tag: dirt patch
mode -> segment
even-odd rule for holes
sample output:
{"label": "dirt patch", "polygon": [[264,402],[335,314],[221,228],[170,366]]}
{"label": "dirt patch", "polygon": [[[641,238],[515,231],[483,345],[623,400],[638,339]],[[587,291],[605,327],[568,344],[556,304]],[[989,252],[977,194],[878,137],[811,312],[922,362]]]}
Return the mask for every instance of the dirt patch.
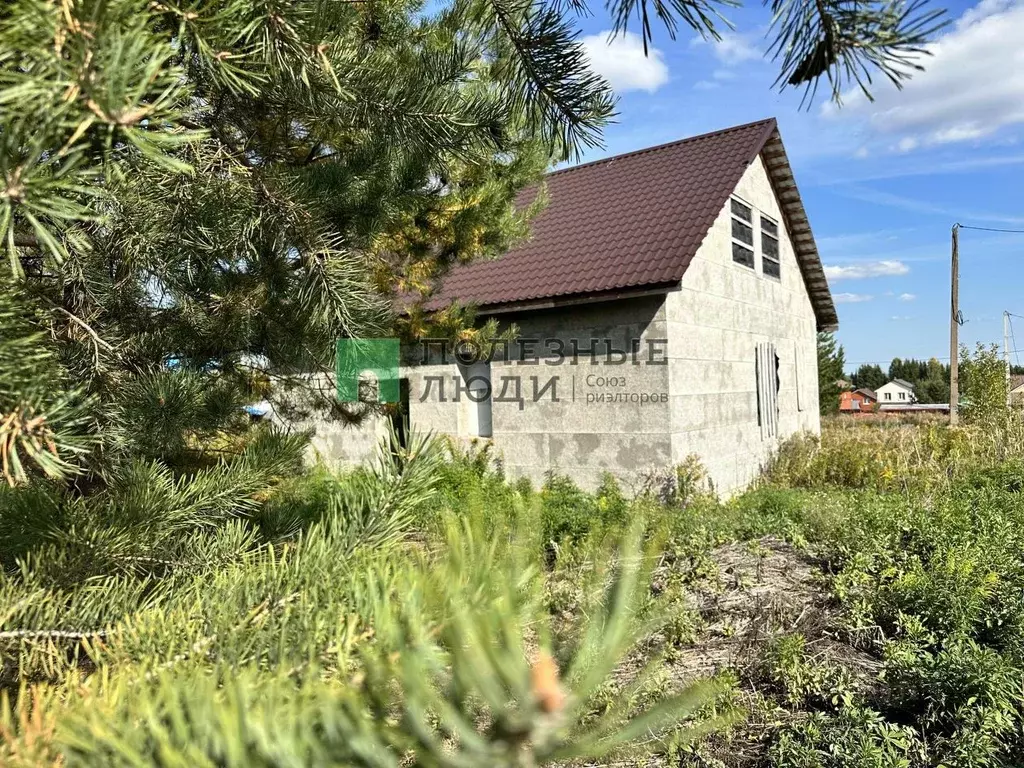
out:
{"label": "dirt patch", "polygon": [[[828,582],[813,554],[772,536],[753,541],[727,544],[712,551],[707,559],[665,563],[654,572],[653,592],[660,593],[681,582],[685,585],[682,601],[694,629],[688,641],[672,645],[672,639],[661,632],[633,654],[616,670],[614,690],[625,690],[651,657],[663,652],[665,660],[656,678],[658,690],[649,692],[654,697],[730,669],[739,676],[738,703],[748,711],[748,718],[734,726],[729,735],[713,736],[702,754],[713,757],[707,765],[736,767],[763,763],[767,735],[786,721],[806,715],[777,706],[768,713],[757,708],[758,693],[766,693],[758,671],[767,650],[777,637],[799,633],[805,638],[805,659],[820,664],[831,663],[843,667],[864,692],[875,685],[882,666],[881,661],[841,640],[836,604],[831,600]],[[655,768],[678,764],[662,756],[646,760],[600,763]]]}
{"label": "dirt patch", "polygon": [[687,591],[688,602],[705,623],[693,647],[682,648],[673,663],[673,676],[682,681],[706,676],[725,668],[743,670],[752,663],[771,640],[781,635],[799,633],[806,637],[808,650],[818,661],[831,660],[844,665],[857,677],[874,677],[881,666],[877,659],[837,639],[834,605],[829,597],[828,585],[813,555],[775,537],[766,537],[755,541],[729,544],[715,550],[711,556],[717,566],[718,578],[700,581]]}

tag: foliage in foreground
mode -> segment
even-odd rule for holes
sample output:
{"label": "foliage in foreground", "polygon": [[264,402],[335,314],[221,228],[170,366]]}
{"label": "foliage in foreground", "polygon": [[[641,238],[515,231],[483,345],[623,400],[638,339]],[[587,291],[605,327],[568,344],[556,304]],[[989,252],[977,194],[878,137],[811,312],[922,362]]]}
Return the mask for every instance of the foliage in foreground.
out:
{"label": "foliage in foreground", "polygon": [[786,447],[768,483],[727,505],[731,511],[718,524],[741,539],[772,532],[813,551],[827,577],[834,620],[824,636],[838,639],[880,671],[864,675],[813,651],[802,634],[783,638],[763,649],[763,663],[753,672],[752,721],[775,722],[724,746],[741,752],[754,738],[767,745],[766,764],[807,768],[839,766],[1001,766],[1018,764],[1024,753],[1024,600],[1024,457],[1018,424],[1004,419],[989,430],[925,425],[831,424],[823,434],[821,452],[810,452],[803,440]]}
{"label": "foliage in foreground", "polygon": [[[580,590],[573,620],[554,621],[548,604],[539,499],[508,491],[504,519],[495,519],[478,500],[450,510],[435,489],[444,476],[439,445],[420,439],[406,454],[384,447],[376,468],[341,478],[315,478],[298,487],[283,480],[218,494],[219,511],[202,504],[174,530],[175,547],[125,527],[142,513],[124,511],[132,486],[111,502],[108,518],[79,534],[82,517],[68,518],[58,497],[54,515],[33,542],[31,518],[1,532],[5,555],[18,566],[4,575],[2,643],[9,708],[0,755],[9,763],[33,764],[60,759],[67,765],[129,765],[176,762],[194,765],[530,765],[613,753],[642,737],[650,748],[718,690],[713,684],[694,684],[638,710],[632,703],[596,709],[593,701],[623,658],[665,618],[649,604],[651,552],[641,547],[643,525],[578,548],[592,565],[574,570]],[[52,537],[85,537],[94,555],[88,567],[43,569],[53,555]],[[431,516],[433,535],[411,537],[423,515]],[[296,500],[308,492],[317,497],[313,519]],[[497,484],[474,473],[469,459],[455,460],[469,479]],[[4,491],[3,501],[17,505],[30,490]],[[150,511],[187,506],[158,498]],[[128,539],[140,541],[130,555],[122,549]],[[163,518],[150,523],[157,531],[171,527]],[[87,535],[89,530],[112,531],[107,539]]]}

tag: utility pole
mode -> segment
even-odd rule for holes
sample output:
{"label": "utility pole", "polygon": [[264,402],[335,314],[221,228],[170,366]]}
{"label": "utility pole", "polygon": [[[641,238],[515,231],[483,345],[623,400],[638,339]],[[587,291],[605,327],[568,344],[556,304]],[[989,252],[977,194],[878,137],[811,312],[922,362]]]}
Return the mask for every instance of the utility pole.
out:
{"label": "utility pole", "polygon": [[1011,373],[1010,350],[1010,315],[1009,311],[1004,311],[1003,315],[1004,355],[1006,374],[1006,388],[1007,392],[1006,399],[1008,408],[1011,403]]}
{"label": "utility pole", "polygon": [[959,421],[958,406],[959,398],[958,361],[959,299],[959,248],[958,235],[960,226],[957,222],[952,228],[951,269],[951,306],[950,329],[950,426],[956,426]]}

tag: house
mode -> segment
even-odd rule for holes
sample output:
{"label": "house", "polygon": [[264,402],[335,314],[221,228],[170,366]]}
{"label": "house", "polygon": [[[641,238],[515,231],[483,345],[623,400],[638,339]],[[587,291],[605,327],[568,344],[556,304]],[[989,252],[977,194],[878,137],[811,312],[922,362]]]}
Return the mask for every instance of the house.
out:
{"label": "house", "polygon": [[840,392],[840,413],[860,413],[873,411],[875,405],[878,401],[878,396],[874,391],[867,388],[860,388],[850,392]]}
{"label": "house", "polygon": [[[458,266],[448,274],[428,308],[439,308],[454,300],[477,305],[479,317],[518,327],[517,339],[486,350],[446,349],[429,342],[401,372],[411,427],[469,440],[489,439],[507,474],[541,482],[549,469],[566,474],[584,487],[594,487],[606,470],[628,482],[652,472],[671,473],[671,468],[696,453],[718,490],[729,493],[753,480],[780,441],[797,432],[819,432],[816,331],[836,329],[838,319],[806,215],[774,118],[552,172],[545,180],[548,205],[533,221],[531,238],[499,258]],[[368,441],[343,429],[320,429],[315,443],[327,459],[357,461]],[[539,190],[524,191],[519,204],[529,204]]]}
{"label": "house", "polygon": [[1009,401],[1012,406],[1024,406],[1024,375],[1011,375],[1009,382]]}
{"label": "house", "polygon": [[883,406],[894,404],[908,404],[917,402],[913,384],[902,379],[896,378],[879,387],[877,391],[877,398],[879,403]]}

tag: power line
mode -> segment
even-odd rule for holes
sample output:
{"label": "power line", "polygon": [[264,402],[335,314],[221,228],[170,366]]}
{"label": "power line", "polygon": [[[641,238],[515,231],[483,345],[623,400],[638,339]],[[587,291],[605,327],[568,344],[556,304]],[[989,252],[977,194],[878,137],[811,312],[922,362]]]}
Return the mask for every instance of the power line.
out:
{"label": "power line", "polygon": [[981,227],[958,224],[957,226],[961,229],[1002,233],[1009,233],[1024,234],[1024,229],[993,228],[989,227]]}

